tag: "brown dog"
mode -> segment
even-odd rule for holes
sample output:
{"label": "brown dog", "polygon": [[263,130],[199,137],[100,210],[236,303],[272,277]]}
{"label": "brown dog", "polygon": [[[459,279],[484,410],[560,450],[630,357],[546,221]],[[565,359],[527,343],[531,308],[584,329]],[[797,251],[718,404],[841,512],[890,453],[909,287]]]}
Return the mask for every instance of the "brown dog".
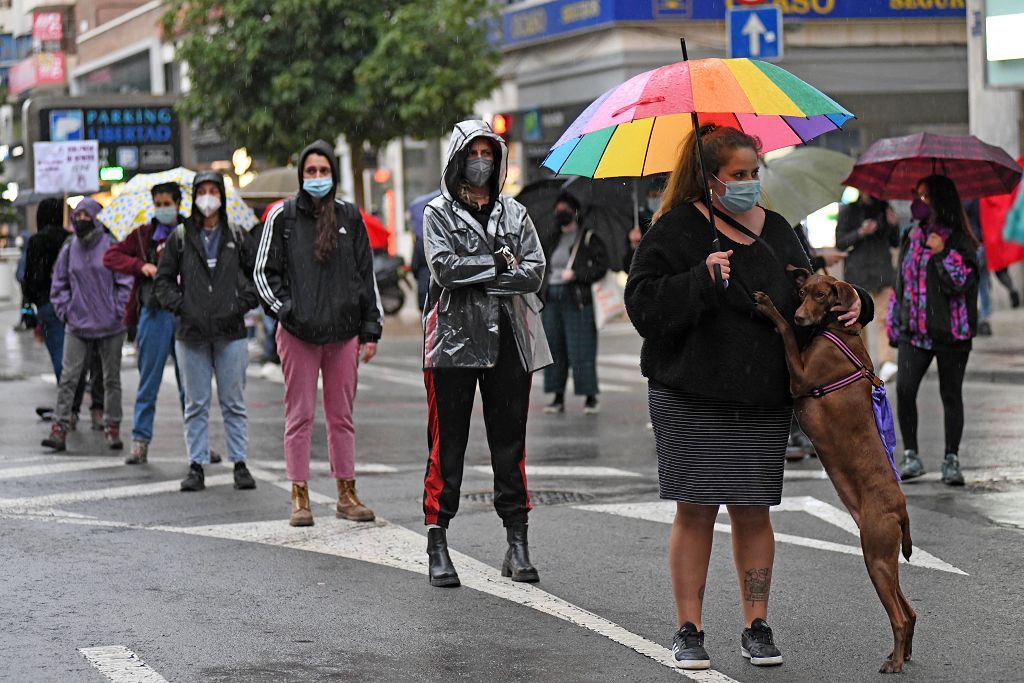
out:
{"label": "brown dog", "polygon": [[[813,444],[836,491],[858,525],[864,559],[872,583],[890,619],[895,642],[892,652],[879,671],[883,673],[898,673],[911,657],[916,615],[899,587],[899,551],[909,560],[912,548],[906,502],[875,423],[872,408],[873,373],[864,372],[864,378],[818,398],[809,394],[852,375],[857,368],[835,343],[818,333],[801,353],[791,325],[783,318],[767,295],[758,291],[754,295],[757,310],[771,320],[783,339],[790,376],[790,389],[795,401],[795,412],[801,427]],[[861,325],[845,326],[831,310],[835,306],[850,307],[859,296],[852,286],[827,275],[812,275],[808,271],[791,267],[802,302],[793,318],[797,325],[827,330],[841,339],[870,372],[872,363],[859,333]]]}

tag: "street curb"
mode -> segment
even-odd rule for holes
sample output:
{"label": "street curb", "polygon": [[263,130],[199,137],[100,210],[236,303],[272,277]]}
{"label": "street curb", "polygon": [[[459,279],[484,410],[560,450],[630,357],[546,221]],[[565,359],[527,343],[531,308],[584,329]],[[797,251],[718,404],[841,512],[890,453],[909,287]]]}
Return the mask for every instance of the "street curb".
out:
{"label": "street curb", "polygon": [[1013,371],[1009,370],[979,370],[975,371],[967,370],[965,376],[965,381],[973,382],[1003,384],[1013,384],[1015,385],[1024,384],[1024,372]]}

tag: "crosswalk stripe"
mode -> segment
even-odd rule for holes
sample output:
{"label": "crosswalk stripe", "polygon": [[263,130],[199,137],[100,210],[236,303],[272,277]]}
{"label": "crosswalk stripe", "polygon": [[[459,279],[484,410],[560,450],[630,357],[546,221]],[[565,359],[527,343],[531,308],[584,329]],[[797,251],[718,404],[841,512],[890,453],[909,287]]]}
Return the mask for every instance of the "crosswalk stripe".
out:
{"label": "crosswalk stripe", "polygon": [[[180,491],[180,481],[176,479],[143,484],[108,488],[96,490],[78,491],[10,499],[0,499],[0,510],[7,511],[51,507],[78,503],[128,498]],[[231,473],[206,477],[205,484],[209,487],[232,484],[234,480]]]}
{"label": "crosswalk stripe", "polygon": [[[258,543],[325,554],[410,571],[424,578],[427,572],[424,535],[379,519],[373,523],[335,521],[315,527],[291,528],[285,520],[184,528],[170,527],[154,527],[165,531],[238,541]],[[711,683],[728,683],[734,680],[717,671],[689,672],[674,668],[671,651],[608,620],[547,592],[535,585],[515,582],[500,577],[494,568],[452,549],[451,556],[458,569],[463,586],[530,608],[584,628],[625,646],[688,678]]]}
{"label": "crosswalk stripe", "polygon": [[166,679],[153,669],[144,663],[136,654],[125,646],[108,646],[79,648],[78,651],[97,669],[110,680],[116,683],[167,683]]}
{"label": "crosswalk stripe", "polygon": [[102,461],[95,460],[45,464],[23,467],[0,469],[0,480],[4,480],[56,474],[63,474],[78,471],[112,468],[121,466],[120,461],[108,460]]}
{"label": "crosswalk stripe", "polygon": [[[553,477],[586,478],[623,477],[633,478],[644,476],[638,473],[617,468],[596,466],[592,467],[576,466],[551,466],[526,464],[526,472],[528,477]],[[492,469],[490,465],[471,466],[472,470],[485,474],[492,474]]]}
{"label": "crosswalk stripe", "polygon": [[[675,516],[676,506],[672,501],[644,502],[646,503],[579,505],[573,507],[579,510],[605,513],[672,525]],[[859,531],[846,512],[812,497],[784,497],[780,506],[776,507],[776,511],[805,512],[859,537]],[[852,555],[862,556],[862,548],[822,540],[778,533],[774,533],[776,541],[806,547]],[[912,565],[966,576],[967,573],[914,546],[912,556],[909,562],[901,556],[899,561]],[[715,530],[724,533],[732,533],[729,524],[715,524]]]}

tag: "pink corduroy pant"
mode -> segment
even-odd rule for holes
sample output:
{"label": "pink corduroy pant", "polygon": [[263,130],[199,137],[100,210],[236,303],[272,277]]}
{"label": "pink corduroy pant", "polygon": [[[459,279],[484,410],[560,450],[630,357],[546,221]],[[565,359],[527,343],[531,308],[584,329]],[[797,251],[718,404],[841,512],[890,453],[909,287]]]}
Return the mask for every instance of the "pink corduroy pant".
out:
{"label": "pink corduroy pant", "polygon": [[284,446],[287,478],[291,481],[308,481],[310,477],[310,453],[312,429],[316,410],[319,375],[323,376],[323,404],[326,421],[328,450],[332,476],[336,479],[354,479],[355,435],[352,415],[357,386],[358,364],[358,336],[341,342],[320,345],[307,343],[294,336],[278,325],[276,335],[277,347],[285,382],[285,425]]}

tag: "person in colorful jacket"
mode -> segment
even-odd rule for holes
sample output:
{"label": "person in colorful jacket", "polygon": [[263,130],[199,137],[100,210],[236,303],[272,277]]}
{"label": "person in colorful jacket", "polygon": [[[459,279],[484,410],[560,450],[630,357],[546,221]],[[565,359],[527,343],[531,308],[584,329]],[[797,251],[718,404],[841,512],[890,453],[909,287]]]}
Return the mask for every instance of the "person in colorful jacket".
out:
{"label": "person in colorful jacket", "polygon": [[77,205],[72,215],[75,237],[62,248],[54,268],[50,293],[50,301],[57,317],[65,326],[61,377],[58,392],[57,410],[50,436],[41,444],[57,451],[66,451],[66,437],[70,424],[75,391],[88,359],[91,344],[101,360],[104,386],[104,428],[108,446],[115,451],[123,447],[119,434],[122,408],[120,379],[121,351],[126,331],[122,318],[131,291],[132,281],[130,277],[110,272],[103,264],[103,256],[115,240],[96,218],[101,206],[88,197]]}
{"label": "person in colorful jacket", "polygon": [[[133,230],[123,241],[110,246],[103,258],[104,265],[113,272],[132,276],[134,281],[129,302],[124,315],[124,323],[128,328],[137,327],[138,365],[140,376],[134,411],[131,452],[125,460],[126,464],[141,464],[147,461],[149,444],[152,438],[157,398],[168,355],[173,355],[175,319],[173,312],[161,306],[155,295],[155,279],[158,263],[168,237],[174,234],[176,226],[183,220],[179,214],[181,191],[177,183],[170,182],[154,186],[151,191],[154,204],[154,219]],[[178,383],[180,403],[184,406],[184,395],[176,361],[175,373]]]}
{"label": "person in colorful jacket", "polygon": [[902,237],[896,286],[890,302],[887,326],[890,343],[898,347],[897,410],[905,451],[901,467],[901,478],[910,479],[922,475],[926,469],[918,453],[916,398],[920,384],[933,358],[937,360],[940,395],[944,408],[945,455],[942,467],[942,482],[948,485],[959,486],[965,484],[957,457],[964,424],[962,385],[978,319],[977,292],[979,277],[978,242],[967,225],[958,192],[953,182],[944,175],[932,175],[920,181],[914,191],[911,212],[917,223]]}

